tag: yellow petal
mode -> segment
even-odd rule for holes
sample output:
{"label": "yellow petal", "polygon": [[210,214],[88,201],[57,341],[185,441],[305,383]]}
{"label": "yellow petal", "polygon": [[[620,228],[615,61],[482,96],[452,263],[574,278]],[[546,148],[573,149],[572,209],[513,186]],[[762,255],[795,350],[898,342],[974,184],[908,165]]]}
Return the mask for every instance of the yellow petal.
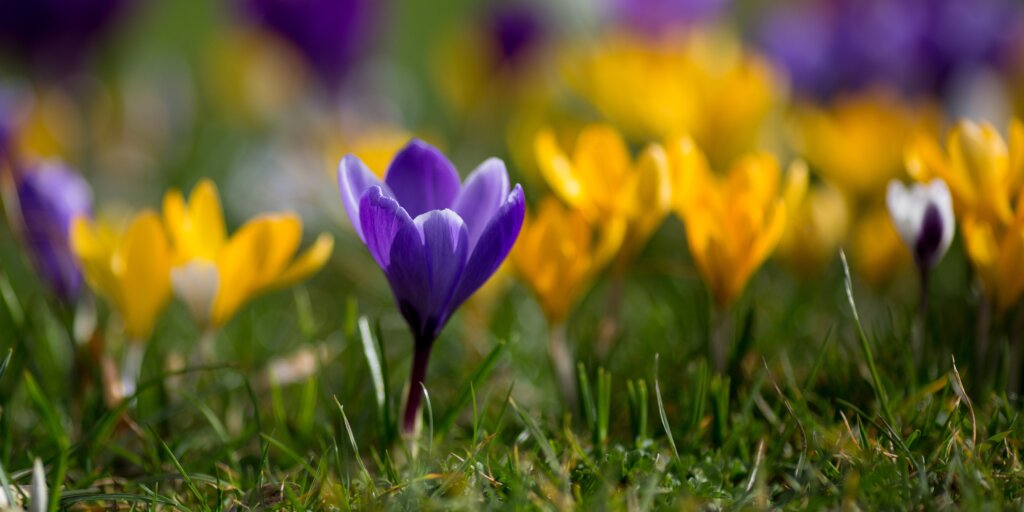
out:
{"label": "yellow petal", "polygon": [[171,189],[165,193],[163,203],[163,219],[170,241],[175,248],[176,258],[177,261],[190,259],[190,255],[186,254],[180,247],[188,243],[186,239],[187,235],[187,226],[189,221],[187,207],[182,193],[176,189]]}
{"label": "yellow petal", "polygon": [[334,245],[334,238],[329,234],[323,233],[317,239],[314,244],[297,258],[271,283],[270,288],[278,288],[285,287],[303,280],[317,272],[324,266],[331,256]]}
{"label": "yellow petal", "polygon": [[710,175],[709,165],[705,156],[690,136],[683,136],[672,139],[666,144],[672,181],[673,206],[680,217],[684,216],[684,210],[693,202],[695,197],[703,192],[705,188],[702,184],[707,181]]}
{"label": "yellow petal", "polygon": [[579,207],[584,201],[582,185],[576,176],[572,165],[568,158],[559,146],[555,134],[549,130],[544,130],[536,136],[535,147],[538,165],[545,180],[555,193],[568,203]]}
{"label": "yellow petal", "polygon": [[117,240],[105,240],[100,227],[84,216],[74,218],[70,231],[70,239],[71,247],[81,265],[84,276],[90,287],[100,294],[107,297],[116,303],[120,303],[120,288],[117,280],[112,271],[111,263]]}
{"label": "yellow petal", "polygon": [[170,298],[171,292],[170,274],[171,258],[169,243],[158,215],[151,211],[144,211],[136,216],[126,232],[117,256],[120,261],[121,270],[118,274],[122,292],[121,314],[124,318],[126,333],[130,339],[141,340],[148,338],[157,319]]}
{"label": "yellow petal", "polygon": [[192,190],[189,201],[189,209],[190,229],[194,238],[196,256],[213,261],[226,240],[226,228],[222,210],[216,186],[208,179],[203,179]]}
{"label": "yellow petal", "polygon": [[270,284],[285,268],[297,249],[301,236],[301,222],[297,216],[290,214],[264,216],[252,219],[240,228],[228,241],[218,255],[216,263],[221,280],[210,321],[215,325],[223,325],[243,304]]}
{"label": "yellow petal", "polygon": [[803,160],[796,160],[791,163],[787,172],[786,183],[783,192],[783,197],[785,205],[788,211],[793,212],[797,210],[807,194],[809,179],[809,173],[807,165]]}
{"label": "yellow petal", "polygon": [[585,193],[599,215],[609,215],[628,214],[632,203],[628,194],[624,194],[630,184],[632,170],[630,154],[623,139],[615,129],[606,125],[590,125],[583,129],[577,139],[573,156],[573,167]]}
{"label": "yellow petal", "polygon": [[645,244],[650,235],[661,223],[670,210],[672,201],[672,188],[667,155],[661,145],[651,144],[643,152],[634,171],[633,186],[625,195],[631,200],[630,209],[630,240],[637,250]]}

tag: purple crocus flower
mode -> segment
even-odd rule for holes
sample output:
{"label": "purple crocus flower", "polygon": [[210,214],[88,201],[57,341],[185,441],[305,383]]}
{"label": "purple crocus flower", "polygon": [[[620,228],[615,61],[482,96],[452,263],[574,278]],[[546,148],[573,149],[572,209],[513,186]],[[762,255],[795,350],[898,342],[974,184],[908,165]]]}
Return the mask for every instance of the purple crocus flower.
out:
{"label": "purple crocus flower", "polygon": [[91,189],[79,174],[56,162],[45,162],[16,175],[17,196],[20,209],[23,236],[28,250],[41,277],[59,298],[69,303],[77,297],[83,281],[77,261],[70,248],[69,231],[73,219],[81,215],[91,215]]}
{"label": "purple crocus flower", "polygon": [[346,73],[364,52],[366,44],[373,31],[376,0],[245,0],[245,8],[255,21],[274,32],[293,45],[328,88],[334,88],[340,83]]}
{"label": "purple crocus flower", "polygon": [[0,0],[0,49],[12,54],[35,67],[44,66],[50,71],[60,71],[68,67],[74,67],[108,31],[132,0]]}
{"label": "purple crocus flower", "polygon": [[673,30],[684,29],[711,21],[721,14],[727,6],[729,0],[611,0],[610,16],[615,23],[622,25],[641,35],[662,35]]}
{"label": "purple crocus flower", "polygon": [[909,93],[945,94],[958,75],[985,66],[1000,66],[1012,60],[1013,39],[1020,33],[1022,9],[1012,0],[824,0],[820,1],[793,1],[774,6],[761,17],[755,37],[769,56],[790,73],[795,90],[806,95],[824,98],[843,92],[881,84]]}
{"label": "purple crocus flower", "polygon": [[518,236],[525,213],[524,193],[518,184],[511,191],[505,164],[497,158],[486,159],[461,185],[457,170],[439,150],[415,138],[396,154],[382,182],[354,155],[346,155],[339,164],[338,177],[341,197],[354,228],[386,275],[401,313],[411,329],[415,343],[412,375],[403,424],[406,433],[415,428],[421,393],[416,385],[423,382],[431,346],[454,311],[493,275],[510,251]]}

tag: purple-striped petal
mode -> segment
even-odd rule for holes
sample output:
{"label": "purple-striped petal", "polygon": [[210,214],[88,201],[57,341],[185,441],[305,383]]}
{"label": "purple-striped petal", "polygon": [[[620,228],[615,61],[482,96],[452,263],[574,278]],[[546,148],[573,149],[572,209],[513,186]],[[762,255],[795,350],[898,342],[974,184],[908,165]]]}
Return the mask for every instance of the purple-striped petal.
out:
{"label": "purple-striped petal", "polygon": [[391,263],[392,251],[393,246],[400,231],[404,229],[416,229],[413,221],[405,210],[392,198],[385,195],[380,187],[373,185],[363,196],[360,202],[358,217],[361,231],[365,244],[380,267],[387,270]]}
{"label": "purple-striped petal", "polygon": [[469,251],[467,226],[457,214],[450,210],[435,210],[426,213],[415,219],[416,224],[423,234],[425,263],[429,285],[427,299],[423,309],[427,314],[422,332],[436,338],[451,312],[451,300],[465,267]]}
{"label": "purple-striped petal", "polygon": [[419,217],[411,224],[403,225],[398,231],[391,246],[390,264],[385,269],[399,308],[413,332],[418,342],[431,343],[446,323],[451,311],[450,304],[453,293],[460,280],[468,253],[468,247],[466,227],[460,218],[450,210],[429,212]]}
{"label": "purple-striped petal", "polygon": [[338,172],[338,182],[341,198],[351,223],[360,239],[366,242],[360,217],[361,201],[366,191],[373,187],[381,188],[382,195],[387,196],[392,195],[385,184],[357,157],[352,154],[348,154],[339,161]]}
{"label": "purple-striped petal", "polygon": [[515,243],[522,225],[525,213],[525,201],[521,185],[517,184],[483,231],[468,260],[460,282],[450,306],[453,310],[466,300],[494,274],[505,259]]}
{"label": "purple-striped petal", "polygon": [[470,248],[474,248],[483,231],[508,196],[510,187],[508,175],[504,162],[497,158],[490,158],[478,166],[467,178],[454,202],[453,210],[466,222],[468,231]]}
{"label": "purple-striped petal", "polygon": [[395,197],[411,216],[416,217],[428,211],[451,208],[460,188],[460,181],[457,171],[451,163],[439,150],[420,140],[414,138],[395,156],[386,173],[385,181]]}

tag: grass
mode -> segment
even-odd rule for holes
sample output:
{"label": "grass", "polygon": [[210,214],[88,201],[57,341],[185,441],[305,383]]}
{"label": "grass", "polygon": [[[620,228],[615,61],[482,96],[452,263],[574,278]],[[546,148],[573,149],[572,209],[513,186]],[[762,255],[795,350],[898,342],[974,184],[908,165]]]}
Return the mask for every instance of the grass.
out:
{"label": "grass", "polygon": [[[933,348],[920,367],[913,367],[906,329],[913,308],[867,290],[840,267],[831,269],[821,284],[777,287],[786,277],[771,267],[739,306],[731,369],[723,375],[710,370],[705,345],[711,330],[705,295],[693,280],[652,280],[639,271],[627,286],[622,319],[624,327],[610,357],[600,362],[588,353],[593,311],[601,311],[609,287],[601,283],[583,302],[569,331],[579,354],[577,407],[564,404],[546,358],[545,341],[535,304],[517,285],[492,310],[488,329],[477,330],[471,313],[464,311],[439,340],[424,395],[424,418],[417,438],[402,437],[397,426],[411,345],[385,295],[370,291],[363,300],[330,301],[346,278],[338,265],[305,288],[260,299],[216,337],[216,363],[170,369],[164,364],[197,344],[184,310],[175,304],[148,347],[138,394],[113,407],[104,404],[98,370],[80,365],[85,346],[74,346],[55,308],[27,276],[5,271],[0,279],[4,292],[0,381],[0,482],[27,486],[34,457],[45,462],[54,508],[123,507],[188,510],[411,509],[519,509],[834,508],[890,509],[1020,507],[1024,481],[1020,463],[1022,431],[1017,398],[1000,391],[1001,369],[990,386],[976,387],[970,340],[971,315],[932,315]],[[271,378],[267,369],[312,352],[315,362],[300,378]],[[7,246],[4,269],[17,268],[20,258]],[[949,308],[956,295],[938,293],[935,308]],[[116,328],[107,328],[105,342],[116,348]],[[751,298],[775,291],[773,303]],[[807,294],[823,294],[828,300],[810,300]]]}

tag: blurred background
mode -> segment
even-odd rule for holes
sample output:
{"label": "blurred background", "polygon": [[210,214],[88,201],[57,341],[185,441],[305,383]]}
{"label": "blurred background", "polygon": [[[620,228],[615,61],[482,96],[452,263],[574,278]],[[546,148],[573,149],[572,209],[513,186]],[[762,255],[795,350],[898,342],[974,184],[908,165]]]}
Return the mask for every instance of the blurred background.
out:
{"label": "blurred background", "polygon": [[[843,246],[850,257],[863,318],[881,340],[879,359],[891,374],[907,369],[905,339],[916,302],[916,276],[884,209],[884,188],[891,178],[907,179],[903,149],[914,135],[940,137],[961,116],[988,120],[1002,132],[1024,106],[1024,22],[1021,3],[1011,0],[580,0],[550,1],[386,0],[0,0],[0,135],[10,166],[59,159],[91,184],[94,214],[113,217],[142,208],[158,209],[165,189],[189,190],[203,176],[219,186],[230,229],[260,212],[291,210],[302,216],[308,241],[323,230],[336,235],[335,253],[322,272],[300,287],[267,295],[246,306],[219,334],[215,356],[254,373],[312,349],[325,369],[323,393],[347,396],[356,407],[371,400],[354,326],[356,312],[379,321],[385,353],[397,368],[408,364],[410,340],[383,276],[349,225],[337,193],[336,166],[345,153],[357,153],[375,172],[383,172],[394,153],[413,135],[442,148],[464,176],[489,155],[506,160],[513,182],[522,183],[531,212],[553,193],[538,169],[535,137],[549,128],[566,149],[587,123],[607,123],[621,133],[634,155],[646,144],[689,133],[715,170],[724,171],[740,156],[759,149],[775,154],[783,166],[802,158],[811,170],[807,194],[791,207],[787,230],[771,260],[752,280],[733,311],[754,333],[736,372],[749,375],[763,357],[781,357],[806,374],[832,331],[850,329],[837,252]],[[658,352],[663,367],[688,369],[667,378],[682,388],[705,351],[715,309],[689,255],[682,221],[670,215],[627,262],[594,272],[564,323],[577,358],[625,376],[647,375]],[[550,319],[510,263],[458,315],[439,340],[431,373],[440,403],[447,403],[468,368],[480,362],[499,340],[508,340],[509,359],[497,371],[496,383],[515,381],[520,402],[554,412],[553,377],[546,357]],[[958,313],[932,317],[935,346],[968,362],[975,352],[963,339],[974,332],[978,293],[959,239],[935,272],[933,310]],[[30,317],[50,318],[49,294],[20,248],[16,220],[9,214],[0,238],[2,271]],[[155,330],[144,374],[189,351],[198,335],[183,305],[175,301]],[[819,377],[822,396],[839,390],[853,402],[871,391],[848,362],[858,352],[853,337],[843,334],[824,357],[832,372]],[[66,334],[41,329],[27,345],[40,372],[73,366]],[[10,315],[0,316],[0,332],[14,332]],[[353,407],[353,416],[369,418],[373,409]],[[68,381],[43,382],[57,394]],[[936,356],[930,375],[949,362]],[[13,420],[29,426],[31,414]],[[109,316],[98,302],[100,323]],[[397,387],[406,371],[394,370]]]}

